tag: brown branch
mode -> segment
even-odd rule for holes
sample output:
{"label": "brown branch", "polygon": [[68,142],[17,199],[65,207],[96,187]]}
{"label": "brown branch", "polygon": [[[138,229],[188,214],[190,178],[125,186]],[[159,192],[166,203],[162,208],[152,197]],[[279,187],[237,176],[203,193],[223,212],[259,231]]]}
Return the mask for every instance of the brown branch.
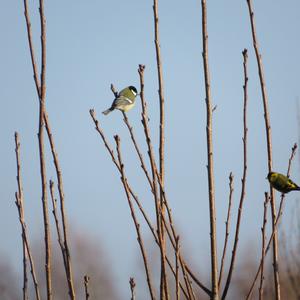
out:
{"label": "brown branch", "polygon": [[[97,119],[96,118],[95,113],[93,109],[90,109],[90,114],[94,122],[96,127],[95,128],[96,130],[99,134],[107,150],[111,157],[114,164],[117,168],[120,174],[121,174],[121,170],[119,166],[119,163],[117,162],[113,152],[106,139],[102,129],[99,127],[99,123]],[[135,195],[127,181],[127,186],[130,193],[133,198],[138,206],[146,222],[150,229],[152,234],[155,239],[156,244],[160,247],[160,244],[159,239],[156,234],[154,228],[146,214],[142,206],[139,201],[138,197]],[[166,255],[166,261],[168,264],[175,278],[175,271],[170,261]],[[189,271],[197,284],[201,287],[201,284],[192,272],[189,269]],[[182,291],[188,300],[189,299],[190,299],[186,293],[181,283],[180,282],[180,286]],[[206,290],[209,294],[209,290],[204,287],[204,291]],[[187,265],[186,268],[188,269]]]}
{"label": "brown branch", "polygon": [[261,269],[261,273],[259,291],[259,300],[263,300],[263,291],[264,273],[264,267],[265,249],[266,236],[265,232],[267,220],[267,207],[269,200],[269,198],[268,193],[265,193],[264,209],[263,218],[263,225],[261,229],[262,233],[262,248],[261,265],[262,265]]}
{"label": "brown branch", "polygon": [[133,277],[131,277],[129,281],[131,293],[131,300],[135,300],[136,299],[135,294],[135,289],[136,285],[135,281]]}
{"label": "brown branch", "polygon": [[91,278],[87,275],[85,275],[84,278],[85,295],[85,299],[87,300],[90,298],[89,289],[88,291],[88,286],[90,279]]}
{"label": "brown branch", "polygon": [[29,45],[29,47],[31,58],[32,63],[34,80],[36,87],[37,93],[40,94],[40,85],[38,77],[38,72],[36,63],[35,58],[34,45],[33,47],[32,37],[31,24],[29,15],[28,10],[28,4],[27,0],[24,0],[24,14],[26,22],[27,30],[27,34]]}
{"label": "brown branch", "polygon": [[297,145],[296,142],[292,148],[292,152],[288,162],[287,177],[290,177],[290,175],[292,160],[293,160],[296,153],[297,147]]}
{"label": "brown branch", "polygon": [[[164,129],[165,125],[164,90],[162,67],[161,53],[160,48],[159,23],[158,10],[158,0],[153,0],[154,26],[155,43],[156,57],[158,78],[159,90],[158,89],[159,97],[160,108],[159,143],[159,159],[160,175],[162,182],[162,186],[164,186],[165,178],[164,148],[165,142],[165,134]],[[161,256],[161,267],[160,290],[160,296],[162,300],[169,299],[167,276],[165,268],[165,261],[164,256]],[[160,219],[161,233],[161,238],[162,242],[161,246],[162,248],[162,252],[165,252],[166,244],[165,245],[164,227]],[[160,204],[161,214],[164,215],[164,207],[162,202],[162,195],[160,198]]]}
{"label": "brown branch", "polygon": [[[281,199],[278,211],[276,221],[275,219],[274,229],[272,226],[272,232],[267,245],[265,252],[265,256],[266,256],[270,248],[272,242],[276,233],[277,233],[277,228],[281,217],[283,212],[283,205],[285,197],[285,196],[283,193],[281,196]],[[257,271],[246,298],[247,299],[245,300],[250,299],[251,295],[257,279],[261,270],[262,266],[262,262],[261,260]],[[297,146],[296,142],[292,148],[291,156],[290,156],[288,164],[288,171],[287,175],[289,178],[289,172],[291,168],[292,159],[294,158],[297,147]]]}
{"label": "brown branch", "polygon": [[57,233],[58,238],[58,242],[60,246],[61,249],[64,262],[65,264],[65,256],[63,240],[60,228],[58,216],[57,209],[57,200],[54,195],[54,183],[51,179],[49,182],[50,192],[52,204],[53,209],[52,212],[54,217]]}
{"label": "brown branch", "polygon": [[235,236],[231,259],[229,270],[226,282],[222,296],[222,300],[225,300],[230,284],[234,268],[235,261],[237,250],[239,238],[240,224],[241,222],[243,205],[245,197],[247,170],[247,134],[248,130],[247,125],[247,104],[248,100],[247,87],[248,82],[247,67],[247,60],[248,56],[247,53],[247,49],[244,49],[243,53],[242,51],[243,57],[244,81],[244,87],[243,85],[244,95],[243,120],[243,169],[242,186],[239,205],[237,218],[236,225]]}
{"label": "brown branch", "polygon": [[[140,160],[141,166],[146,176],[151,189],[152,193],[154,193],[153,188],[153,183],[150,178],[149,174],[145,165],[142,154],[136,141],[132,126],[130,124],[126,114],[123,112],[124,119],[123,119],[128,129],[133,143]],[[176,235],[173,224],[170,207],[168,207],[168,203],[165,197],[165,193],[161,183],[160,176],[158,173],[156,165],[154,158],[153,161],[156,175],[161,189],[163,194],[164,203],[167,207],[170,223],[174,238],[176,237]],[[184,277],[190,288],[187,287],[188,291],[192,291],[191,285],[189,280],[186,280],[187,276],[185,268],[185,264],[180,254],[180,259],[183,273]],[[145,213],[139,202],[136,201],[145,219],[154,236],[155,235],[154,230]],[[111,89],[114,95],[116,96],[119,94],[112,83],[111,85]],[[205,292],[209,294],[210,292],[205,286],[198,281],[198,285],[203,288]],[[147,133],[147,140],[151,143],[148,125],[146,129]],[[147,112],[145,109],[145,120],[148,120]],[[163,214],[162,216],[165,226],[167,226]],[[175,242],[171,240],[172,243],[175,251]],[[168,233],[170,239],[172,239],[170,233]],[[140,66],[143,70],[144,70],[144,66]],[[192,298],[192,292],[189,297]]]}
{"label": "brown branch", "polygon": [[[132,126],[130,124],[126,114],[124,113],[123,112],[124,119],[123,119],[128,129],[135,148],[140,160],[141,166],[146,176],[152,192],[153,194],[153,185],[143,159],[143,157],[140,151],[135,138]],[[180,260],[182,269],[188,292],[189,292],[189,298],[191,299],[193,294],[192,289],[190,282],[187,277],[188,276],[186,273],[185,264],[180,254]],[[138,206],[141,211],[153,234],[155,235],[153,227],[147,219],[148,219],[139,202],[137,202]],[[163,198],[165,202],[164,204],[168,206],[167,202],[165,198],[165,194],[161,183],[160,177],[158,173],[156,165],[155,166],[155,171],[158,178],[158,181],[163,194]],[[176,237],[176,235],[173,224],[171,214],[169,207],[167,207],[168,211],[169,218],[174,238]],[[111,89],[115,96],[118,94],[116,90],[113,85],[111,85]],[[169,237],[172,243],[175,250],[175,243],[172,239],[172,238],[169,231],[168,233]],[[166,222],[164,215],[162,215],[162,217],[166,230],[168,230]],[[200,283],[200,287],[204,287],[204,289],[206,289],[206,292],[210,293],[210,291]],[[154,163],[155,165],[155,160]]]}
{"label": "brown branch", "polygon": [[227,247],[228,239],[229,235],[230,221],[231,212],[232,202],[232,197],[234,189],[233,184],[233,179],[234,177],[232,173],[230,171],[229,178],[229,196],[228,205],[227,216],[225,224],[225,233],[224,244],[222,254],[220,269],[218,285],[218,286],[220,290],[222,280],[223,272],[224,265]]}
{"label": "brown branch", "polygon": [[[266,134],[267,143],[268,165],[268,171],[271,172],[272,170],[272,145],[271,128],[269,114],[267,93],[266,91],[264,75],[262,60],[261,55],[259,51],[256,33],[253,8],[252,7],[252,0],[247,0],[248,8],[250,19],[252,34],[253,44],[256,56],[258,66],[258,70],[260,81],[262,97],[264,110],[264,114]],[[278,300],[281,298],[280,291],[280,287],[279,268],[278,261],[279,257],[278,250],[278,237],[276,228],[275,224],[276,220],[276,205],[274,189],[270,186],[270,198],[272,214],[272,230],[274,231],[273,248],[273,270],[276,300]]]}
{"label": "brown branch", "polygon": [[140,225],[138,222],[136,217],[134,208],[131,200],[130,193],[127,183],[127,179],[125,175],[124,169],[124,165],[122,161],[122,158],[120,148],[120,140],[119,136],[116,135],[115,137],[118,160],[118,163],[120,167],[121,175],[121,180],[125,191],[131,214],[136,230],[137,235],[137,239],[139,244],[143,259],[146,274],[148,286],[151,298],[151,299],[155,299],[155,297],[152,286],[150,271],[146,253],[143,242],[142,236],[140,230]]}
{"label": "brown branch", "polygon": [[23,300],[28,300],[28,287],[27,266],[27,253],[25,240],[24,236],[24,232],[22,224],[24,221],[23,197],[23,191],[21,174],[20,155],[20,144],[18,134],[19,133],[15,132],[15,148],[17,167],[17,178],[18,192],[15,193],[16,202],[15,203],[18,209],[19,214],[19,218],[22,230],[22,242],[23,264]]}
{"label": "brown branch", "polygon": [[179,258],[179,237],[178,235],[176,239],[176,243],[175,260],[176,274],[175,278],[176,284],[176,300],[179,300],[180,298],[179,280],[179,262],[178,264]]}
{"label": "brown branch", "polygon": [[51,179],[49,182],[51,199],[52,203],[52,208],[53,206],[52,212],[54,217],[56,228],[58,238],[58,242],[61,249],[64,265],[64,267],[67,275],[68,269],[67,262],[64,244],[63,240],[59,223],[58,215],[57,210],[57,200],[54,195],[54,183]]}
{"label": "brown branch", "polygon": [[[118,162],[117,162],[112,149],[109,145],[103,131],[99,125],[99,122],[96,117],[94,109],[90,109],[90,114],[94,122],[96,131],[98,132],[108,152],[109,153],[114,164],[117,168],[120,173],[120,167]],[[133,192],[127,181],[127,185],[131,195],[135,201],[152,233],[152,234],[155,239],[155,241],[159,247],[160,244],[159,239],[156,234],[153,226],[151,223],[137,197]],[[188,273],[199,287],[210,296],[210,290],[205,287],[197,278],[191,270],[185,263],[180,255],[181,264],[185,265],[182,267],[185,279],[187,279],[187,271]],[[175,276],[175,271],[167,256],[166,255],[166,260],[174,276]],[[164,195],[164,199],[167,210],[170,218],[171,218],[170,209],[167,201],[165,195]],[[191,299],[191,296],[188,297],[184,289],[180,283],[181,290],[185,295],[187,299]],[[159,176],[155,163],[154,168],[159,182],[160,184]],[[172,241],[171,233],[168,233],[171,241]],[[173,230],[173,235],[177,235],[176,234],[173,227],[172,232]],[[145,114],[145,119],[148,119],[147,114]],[[151,146],[151,141],[149,135],[147,135],[150,141]],[[171,219],[170,223],[173,225],[173,221]],[[174,248],[175,249],[174,243],[172,244]],[[164,189],[162,193],[164,194]],[[167,222],[164,220],[165,224]],[[186,272],[184,270],[186,269]]]}
{"label": "brown branch", "polygon": [[[173,237],[171,235],[168,229],[167,223],[164,215],[162,218],[163,221],[173,249],[176,251],[176,241],[177,235],[174,226],[171,210],[168,204],[168,202],[164,189],[161,184],[160,176],[156,167],[156,175],[161,189],[165,207],[166,207],[169,220],[169,225],[170,225]],[[188,267],[185,262],[179,251],[179,258],[184,278],[189,295],[189,299],[193,299],[193,290],[189,279],[187,273],[191,276],[197,285],[206,293],[210,296],[211,295],[211,291],[200,282]]]}
{"label": "brown branch", "polygon": [[118,93],[113,84],[111,84],[111,90],[113,93],[116,99],[118,97]]}
{"label": "brown branch", "polygon": [[42,193],[43,215],[44,223],[45,245],[45,267],[47,287],[47,299],[49,300],[52,298],[51,275],[51,243],[49,225],[47,190],[46,169],[45,165],[44,142],[44,133],[43,129],[44,125],[45,101],[46,89],[46,84],[45,80],[46,72],[46,23],[44,13],[44,1],[42,0],[39,1],[40,8],[39,9],[40,15],[41,37],[41,68],[40,81],[39,83],[38,73],[34,50],[32,39],[32,36],[30,18],[28,12],[28,5],[27,0],[24,0],[24,12],[26,21],[27,29],[27,33],[30,51],[35,83],[37,92],[39,99],[39,130],[38,134],[39,144],[40,168],[42,187]]}
{"label": "brown branch", "polygon": [[153,191],[153,185],[148,172],[142,155],[137,144],[136,140],[134,135],[133,128],[130,124],[128,119],[126,113],[122,112],[123,114],[124,119],[123,120],[126,125],[128,129],[133,143],[138,156],[141,164],[141,167],[144,172],[149,184],[152,191]]}
{"label": "brown branch", "polygon": [[18,209],[19,219],[22,231],[22,236],[23,258],[23,300],[28,299],[28,289],[27,282],[28,284],[27,273],[27,264],[26,262],[28,257],[30,265],[32,278],[34,283],[35,295],[37,300],[40,300],[40,296],[34,263],[30,248],[27,232],[24,216],[24,206],[23,208],[24,199],[22,182],[21,173],[20,146],[19,135],[15,131],[15,148],[17,168],[17,178],[18,192],[15,193],[15,199],[16,199],[15,203]]}
{"label": "brown branch", "polygon": [[211,257],[211,293],[212,291],[211,299],[214,300],[219,299],[218,290],[218,271],[217,252],[216,229],[216,221],[215,198],[214,176],[213,165],[213,153],[212,130],[212,104],[210,86],[210,79],[208,57],[208,44],[207,21],[207,15],[206,0],[201,0],[202,8],[202,31],[203,53],[202,51],[204,70],[206,102],[206,108],[207,122],[206,126],[207,144],[207,154],[208,164],[207,163],[208,174],[209,205],[210,225],[210,235]]}
{"label": "brown branch", "polygon": [[[144,96],[144,73],[145,65],[139,65],[138,71],[140,79],[140,96],[142,107],[142,122],[148,148],[148,153],[151,167],[152,177],[153,195],[154,195],[156,215],[158,236],[161,260],[161,274],[160,295],[160,299],[169,299],[167,279],[165,261],[166,254],[164,233],[163,224],[160,216],[164,214],[164,210],[162,200],[161,198],[161,202],[158,196],[158,191],[157,187],[155,170],[156,168],[155,158],[150,136],[150,132],[148,124],[148,117],[146,103]],[[161,156],[160,157],[160,163],[162,163]]]}
{"label": "brown branch", "polygon": [[40,0],[39,5],[41,32],[41,73],[40,78],[41,86],[40,84],[39,105],[39,130],[38,134],[39,144],[40,168],[42,187],[42,193],[43,215],[44,224],[45,246],[45,266],[47,289],[47,299],[50,300],[52,299],[52,290],[51,267],[51,246],[50,229],[48,209],[47,185],[46,172],[44,142],[44,121],[45,107],[46,85],[45,79],[46,73],[46,23],[44,13],[44,1]]}
{"label": "brown branch", "polygon": [[68,229],[67,220],[64,203],[65,203],[64,191],[63,186],[62,173],[59,162],[51,130],[47,113],[45,111],[44,116],[45,124],[48,137],[50,144],[52,154],[56,172],[58,184],[58,188],[60,200],[60,209],[62,222],[63,234],[63,257],[65,261],[65,268],[69,293],[70,299],[75,300],[75,292],[73,280],[73,276],[71,260],[68,239]]}

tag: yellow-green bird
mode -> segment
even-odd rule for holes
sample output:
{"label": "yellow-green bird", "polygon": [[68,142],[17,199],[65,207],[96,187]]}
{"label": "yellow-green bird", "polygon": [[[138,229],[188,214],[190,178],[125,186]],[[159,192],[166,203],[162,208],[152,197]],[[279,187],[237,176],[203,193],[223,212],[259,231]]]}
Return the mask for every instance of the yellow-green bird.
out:
{"label": "yellow-green bird", "polygon": [[133,86],[128,86],[119,92],[117,97],[114,100],[110,108],[102,112],[105,116],[111,112],[116,109],[120,110],[121,111],[126,112],[132,108],[135,104],[135,99],[137,95],[137,89]]}
{"label": "yellow-green bird", "polygon": [[267,178],[269,181],[272,187],[282,193],[288,193],[291,192],[289,191],[300,190],[300,187],[290,179],[286,176],[282,174],[275,172],[269,172]]}

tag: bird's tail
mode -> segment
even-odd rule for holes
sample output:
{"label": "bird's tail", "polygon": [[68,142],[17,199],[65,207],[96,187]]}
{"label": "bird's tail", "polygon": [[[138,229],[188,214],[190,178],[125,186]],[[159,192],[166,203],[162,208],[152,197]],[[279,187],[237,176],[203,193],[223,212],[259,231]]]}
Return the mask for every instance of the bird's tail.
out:
{"label": "bird's tail", "polygon": [[113,111],[115,109],[112,108],[110,108],[102,112],[105,116],[106,115]]}

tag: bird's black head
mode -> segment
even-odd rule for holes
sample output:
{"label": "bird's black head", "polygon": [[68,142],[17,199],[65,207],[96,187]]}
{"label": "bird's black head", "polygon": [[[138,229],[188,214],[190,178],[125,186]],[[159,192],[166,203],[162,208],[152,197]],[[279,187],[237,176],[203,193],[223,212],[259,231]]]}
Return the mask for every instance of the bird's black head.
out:
{"label": "bird's black head", "polygon": [[135,96],[136,94],[137,96],[137,89],[133,86],[129,86],[129,88]]}

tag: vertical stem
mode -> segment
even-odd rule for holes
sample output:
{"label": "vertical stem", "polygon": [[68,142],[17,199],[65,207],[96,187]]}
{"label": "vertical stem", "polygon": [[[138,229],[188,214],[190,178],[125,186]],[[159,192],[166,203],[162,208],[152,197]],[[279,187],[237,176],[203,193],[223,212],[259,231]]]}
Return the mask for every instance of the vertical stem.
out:
{"label": "vertical stem", "polygon": [[227,246],[229,233],[230,223],[230,216],[232,204],[232,197],[234,188],[233,185],[233,175],[230,171],[229,180],[229,190],[230,188],[229,195],[228,208],[227,212],[227,216],[225,224],[225,234],[223,250],[222,254],[220,270],[219,275],[219,277],[218,286],[220,290],[222,280],[224,264],[226,255]]}
{"label": "vertical stem", "polygon": [[148,260],[147,262],[147,257],[146,252],[143,241],[140,229],[140,224],[138,223],[133,204],[130,196],[130,192],[128,183],[127,179],[125,175],[124,166],[121,155],[120,144],[120,139],[118,135],[115,136],[116,145],[118,160],[118,164],[120,168],[121,178],[122,183],[126,194],[127,199],[131,213],[132,219],[133,219],[137,234],[137,239],[140,246],[141,251],[143,259],[148,285],[151,299],[155,300],[155,297],[154,292],[152,286],[150,270]]}
{"label": "vertical stem", "polygon": [[211,292],[212,292],[211,299],[215,300],[219,299],[218,290],[218,273],[217,252],[216,229],[216,222],[215,199],[214,174],[213,167],[213,153],[212,130],[212,104],[210,86],[209,64],[208,61],[208,44],[207,21],[207,17],[206,0],[202,0],[202,28],[203,50],[202,54],[203,58],[204,69],[206,101],[207,117],[206,133],[207,135],[207,151],[208,165],[207,164],[208,173],[209,204],[210,224],[210,233],[211,255],[211,285],[212,283]]}
{"label": "vertical stem", "polygon": [[39,144],[40,168],[41,175],[42,189],[43,218],[44,220],[45,247],[45,265],[47,288],[47,298],[48,300],[52,299],[51,267],[51,246],[50,231],[49,222],[48,205],[47,192],[46,169],[45,162],[44,139],[44,121],[45,107],[46,85],[45,79],[46,73],[46,25],[44,13],[44,0],[39,0],[40,6],[39,10],[40,12],[41,34],[41,70],[40,83],[41,81],[39,100],[39,130],[38,134]]}
{"label": "vertical stem", "polygon": [[[159,140],[159,150],[160,172],[160,176],[163,188],[164,187],[165,177],[164,151],[165,138],[164,131],[165,120],[164,105],[164,88],[163,83],[162,68],[160,48],[159,26],[158,9],[158,0],[153,0],[154,24],[155,43],[156,55],[157,66],[158,78],[159,89],[160,113],[160,124],[159,131],[160,135]],[[161,299],[169,299],[168,291],[167,276],[164,266],[165,262],[164,263],[165,258],[161,256]],[[162,220],[160,220],[161,233],[162,239],[162,244],[163,252],[165,252],[165,237],[164,228]],[[165,211],[162,199],[162,192],[160,192],[160,202],[161,212],[164,216]]]}
{"label": "vertical stem", "polygon": [[29,242],[27,235],[26,225],[24,218],[24,209],[23,205],[24,201],[23,190],[21,175],[20,149],[19,135],[15,131],[15,146],[16,146],[15,150],[16,154],[17,170],[17,174],[18,192],[15,193],[16,203],[15,201],[18,211],[19,215],[19,219],[21,226],[22,230],[23,252],[24,258],[23,256],[24,262],[24,275],[26,278],[24,278],[23,299],[28,299],[27,287],[27,274],[25,265],[26,255],[29,259],[31,269],[31,273],[34,285],[35,291],[36,300],[40,300],[40,295],[38,285],[33,258],[31,252]]}
{"label": "vertical stem", "polygon": [[133,277],[131,277],[129,282],[130,286],[131,294],[131,300],[136,300],[135,293],[135,289],[136,285],[135,281]]}
{"label": "vertical stem", "polygon": [[44,111],[44,119],[47,133],[50,144],[51,150],[53,157],[56,172],[58,183],[58,188],[60,199],[60,207],[62,223],[63,233],[63,252],[64,257],[67,280],[69,292],[68,292],[71,300],[75,300],[76,296],[75,297],[75,292],[73,280],[73,276],[71,260],[68,239],[68,232],[67,219],[64,205],[65,201],[62,176],[62,172],[60,166],[57,153],[55,149],[54,141],[51,130],[47,113]]}
{"label": "vertical stem", "polygon": [[90,278],[89,276],[85,275],[84,278],[85,295],[85,299],[88,300],[90,297],[88,286]]}
{"label": "vertical stem", "polygon": [[180,300],[180,294],[179,277],[179,236],[177,236],[176,239],[175,257],[175,266],[176,274],[175,278],[176,282],[176,300]]}
{"label": "vertical stem", "polygon": [[247,60],[248,56],[247,53],[247,49],[244,49],[243,53],[242,51],[244,62],[243,60],[244,76],[244,87],[243,85],[244,92],[244,96],[243,119],[243,127],[244,131],[243,138],[243,169],[242,186],[239,205],[236,225],[235,238],[232,253],[230,265],[226,283],[224,289],[222,296],[222,300],[225,300],[230,284],[234,268],[235,261],[237,250],[239,238],[240,223],[241,223],[243,205],[245,197],[246,186],[247,166],[247,131],[248,133],[247,124],[247,104],[248,100],[247,87],[248,80],[247,69]]}
{"label": "vertical stem", "polygon": [[259,300],[263,300],[263,291],[264,273],[264,264],[265,252],[265,248],[266,238],[265,231],[267,220],[267,207],[269,199],[268,193],[265,193],[264,209],[263,220],[263,225],[261,229],[262,233],[262,248],[261,267],[261,273],[259,291]]}
{"label": "vertical stem", "polygon": [[[271,246],[274,236],[277,231],[277,228],[281,217],[283,212],[283,205],[285,197],[285,193],[281,195],[281,200],[279,206],[277,217],[275,221],[275,225],[273,229],[272,227],[272,232],[267,244],[265,251],[265,255],[263,256],[266,256]],[[249,291],[247,295],[246,300],[250,299],[255,284],[261,270],[262,266],[262,260],[261,260],[257,271],[254,279],[252,283]],[[288,166],[287,176],[288,178],[290,174],[289,173],[291,168],[291,164],[297,149],[297,144],[294,144],[293,148],[292,146],[292,151],[291,155],[289,159]]]}
{"label": "vertical stem", "polygon": [[158,236],[161,259],[161,271],[160,294],[160,299],[164,300],[168,300],[168,292],[166,272],[166,265],[165,240],[163,235],[164,229],[162,219],[164,216],[163,207],[164,209],[163,201],[162,190],[162,186],[160,190],[161,192],[161,196],[159,200],[157,183],[155,169],[156,171],[156,165],[154,153],[150,136],[150,132],[148,124],[148,119],[147,108],[144,96],[144,75],[145,65],[139,65],[138,71],[140,78],[140,95],[142,107],[142,122],[144,129],[145,136],[148,149],[148,153],[151,167],[152,177],[152,182],[153,192],[155,203],[156,214],[157,224],[157,232]]}
{"label": "vertical stem", "polygon": [[[15,148],[17,167],[17,175],[18,191],[16,194],[16,204],[18,208],[19,214],[20,223],[24,222],[23,196],[23,191],[21,175],[20,153],[20,147],[19,136],[17,132],[15,132],[15,144],[16,148]],[[22,227],[22,241],[23,263],[23,300],[28,300],[28,287],[27,266],[27,256],[28,256],[26,248],[25,235],[25,230],[23,230],[23,225]]]}
{"label": "vertical stem", "polygon": [[[267,143],[268,165],[268,169],[270,173],[272,170],[272,148],[271,127],[270,122],[268,105],[268,101],[265,84],[263,68],[261,55],[259,52],[254,19],[254,14],[251,0],[247,0],[248,7],[251,25],[253,44],[257,60],[261,89],[264,110],[264,114],[266,133]],[[273,245],[273,270],[276,300],[278,300],[281,298],[280,291],[280,284],[278,258],[278,237],[277,230],[275,225],[276,219],[276,205],[274,189],[270,185],[270,199],[272,214],[272,228],[274,232]]]}

